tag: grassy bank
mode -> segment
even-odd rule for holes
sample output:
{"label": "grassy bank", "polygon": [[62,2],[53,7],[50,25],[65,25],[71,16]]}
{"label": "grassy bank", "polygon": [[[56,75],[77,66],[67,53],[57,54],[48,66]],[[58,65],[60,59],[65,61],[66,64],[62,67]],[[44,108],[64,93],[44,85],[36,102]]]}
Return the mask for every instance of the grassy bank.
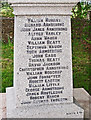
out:
{"label": "grassy bank", "polygon": [[2,64],[2,91],[0,88],[0,93],[1,91],[4,92],[6,91],[6,87],[10,87],[13,86],[13,43],[9,42],[7,44],[3,43],[2,44],[2,60],[0,61]]}
{"label": "grassy bank", "polygon": [[90,22],[89,20],[81,19],[73,19],[72,22],[72,41],[73,55],[72,60],[73,58],[73,73],[74,87],[78,88],[82,87],[86,89],[84,90],[87,90],[91,95],[90,86],[90,70],[91,72],[90,67],[90,48],[91,44],[90,37],[90,31],[91,29]]}

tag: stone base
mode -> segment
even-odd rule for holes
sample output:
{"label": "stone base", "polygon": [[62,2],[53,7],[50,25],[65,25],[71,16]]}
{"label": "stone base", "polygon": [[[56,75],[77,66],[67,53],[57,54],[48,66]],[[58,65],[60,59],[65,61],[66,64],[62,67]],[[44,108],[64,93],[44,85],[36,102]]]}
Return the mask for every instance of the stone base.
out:
{"label": "stone base", "polygon": [[14,99],[15,101],[14,94],[14,88],[7,88],[7,92],[6,96],[7,100],[7,118],[84,118],[84,111],[76,102],[75,100],[75,103],[68,104],[64,104],[48,105],[43,105],[39,106],[29,107],[15,108],[15,103]]}
{"label": "stone base", "polygon": [[0,93],[0,120],[2,120],[2,118],[6,118],[6,93]]}

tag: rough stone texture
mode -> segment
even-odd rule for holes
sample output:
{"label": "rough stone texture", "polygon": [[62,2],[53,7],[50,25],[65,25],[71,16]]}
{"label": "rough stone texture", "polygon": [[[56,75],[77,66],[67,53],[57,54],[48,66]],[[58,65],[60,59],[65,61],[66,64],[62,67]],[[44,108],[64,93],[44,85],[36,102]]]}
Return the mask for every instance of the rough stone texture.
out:
{"label": "rough stone texture", "polygon": [[[29,99],[29,96],[26,96],[27,91],[26,93],[25,89],[28,88],[30,89],[29,86],[29,81],[27,78],[31,77],[25,73],[27,72],[25,71],[19,71],[20,68],[29,68],[28,63],[28,62],[31,57],[32,60],[32,54],[27,53],[26,50],[28,44],[27,40],[28,42],[30,40],[30,36],[28,36],[28,32],[21,32],[22,29],[24,29],[24,24],[27,23],[27,19],[29,18],[37,20],[38,19],[40,19],[40,17],[38,16],[18,16],[16,19],[17,30],[15,31],[16,35],[15,44],[15,65],[14,69],[15,73],[15,95],[16,102],[16,106],[19,107],[27,105],[28,106],[36,103]],[[62,45],[62,52],[54,53],[56,54],[56,58],[60,58],[60,60],[55,62],[60,62],[60,65],[57,67],[65,67],[68,69],[64,69],[54,70],[55,71],[62,71],[62,72],[59,79],[60,79],[60,85],[58,86],[49,86],[48,88],[53,87],[64,87],[63,92],[62,94],[58,94],[61,96],[58,98],[67,98],[67,100],[62,100],[55,102],[51,102],[51,100],[50,98],[46,98],[46,95],[43,96],[45,96],[44,100],[46,100],[48,99],[48,103],[44,102],[39,103],[39,102],[36,104],[47,104],[64,103],[72,103],[73,101],[73,91],[72,74],[72,61],[71,44],[71,29],[70,16],[50,16],[44,17],[46,16],[41,16],[41,19],[42,19],[45,21],[45,18],[52,19],[60,19],[62,24],[63,22],[65,25],[60,28],[67,28],[67,31],[61,31],[61,35],[57,35],[57,40],[52,40],[55,41],[61,41],[60,45]],[[49,44],[47,44],[47,40],[44,40],[44,36],[47,36],[43,34],[41,42],[42,41],[44,41],[46,46],[49,47]],[[37,75],[38,77],[41,76],[49,76],[49,74],[45,74],[45,69],[42,74],[43,75]],[[49,63],[48,61],[46,62],[46,60],[45,53],[41,53],[44,54],[45,63]],[[39,95],[41,95],[42,89],[41,91],[42,86],[41,88],[40,86]],[[47,88],[46,82],[44,82],[44,86],[45,84],[44,88]],[[24,104],[26,102],[29,102],[30,100],[31,104]],[[42,68],[44,63],[44,62],[41,62],[41,66]],[[39,50],[41,49],[37,49],[37,52],[41,51]],[[56,79],[52,77],[51,77],[50,79]],[[31,86],[31,90],[32,89],[35,88]],[[31,42],[31,46],[35,46],[32,44]],[[41,46],[44,46],[44,44],[41,44]],[[32,62],[33,65],[36,62]],[[30,27],[33,29],[34,29],[34,27]],[[49,37],[50,37],[50,35],[46,35]],[[55,75],[60,75],[56,73]],[[44,81],[46,80],[44,78],[43,81]],[[47,67],[45,66],[43,67],[45,68]],[[37,101],[39,100],[35,100],[35,102]],[[36,79],[40,80],[39,78]],[[56,28],[55,25],[54,28]],[[48,49],[47,47],[46,51]],[[49,50],[51,50],[50,47]],[[54,63],[51,61],[50,61],[50,62]],[[31,67],[34,68],[34,66]],[[23,54],[22,52],[23,50]],[[37,54],[39,54],[38,52]],[[22,58],[22,62],[21,60]],[[53,75],[52,73],[51,75]],[[32,74],[31,76],[33,76]],[[24,103],[22,104],[20,103]],[[19,37],[20,36],[22,37]],[[64,38],[66,39],[63,39]],[[34,41],[33,42],[34,44]],[[57,44],[58,46],[58,43]],[[30,49],[29,50],[30,52]],[[67,67],[68,65],[68,68]]]}
{"label": "rough stone texture", "polygon": [[[71,0],[68,1],[66,0],[55,1],[51,0],[42,1],[36,0],[36,2],[35,2],[31,0],[27,0],[26,3],[23,0],[19,1],[8,1],[11,2],[14,9],[15,19],[15,29],[14,42],[15,40],[14,47],[14,87],[12,88],[8,88],[6,89],[7,97],[7,117],[10,118],[66,118],[84,118],[84,111],[76,102],[76,100],[73,104],[73,92],[72,71],[72,62],[71,39],[71,20],[70,16],[71,14],[71,10],[73,7],[78,1],[78,0],[73,1]],[[56,63],[59,62],[59,64],[54,67],[54,63]],[[53,81],[53,79],[56,79],[59,78],[59,81]],[[53,24],[51,25],[44,25],[50,23]],[[54,21],[57,25],[53,25]],[[59,77],[55,77],[55,75],[58,76],[59,74]],[[50,36],[54,36],[51,39]],[[36,63],[37,67],[34,67]],[[51,78],[52,82],[49,82]],[[38,38],[41,37],[41,39]],[[44,38],[47,37],[47,39]],[[51,68],[48,67],[50,66]],[[44,78],[41,77],[43,76]]]}
{"label": "rough stone texture", "polygon": [[[62,46],[62,51],[58,52],[52,52],[56,54],[56,58],[60,59],[59,61],[55,60],[55,62],[60,62],[60,64],[58,67],[61,65],[61,69],[53,70],[57,72],[58,70],[60,73],[60,87],[64,88],[64,89],[60,95],[59,98],[60,100],[53,103],[72,103],[73,101],[73,91],[72,72],[72,61],[71,42],[71,20],[70,16],[71,14],[71,10],[74,5],[79,0],[74,1],[74,2],[70,0],[68,1],[62,1],[64,0],[57,1],[58,5],[57,3],[56,5],[56,1],[52,1],[50,0],[46,1],[47,4],[43,4],[46,2],[44,1],[36,1],[36,5],[35,2],[30,0],[30,1],[26,1],[28,4],[25,4],[24,1],[8,1],[15,4],[13,4],[13,5],[15,17],[15,35],[14,42],[15,40],[14,47],[14,72],[14,84],[15,102],[17,107],[24,106],[25,106],[25,103],[27,103],[26,105],[28,106],[35,103],[34,102],[32,99],[31,101],[29,97],[26,96],[25,88],[29,88],[29,80],[28,81],[29,75],[26,74],[26,71],[20,72],[19,69],[22,68],[29,68],[29,59],[33,59],[33,55],[43,54],[44,53],[39,53],[39,49],[37,49],[37,53],[33,54],[35,53],[31,54],[27,53],[28,49],[27,50],[27,45],[29,45],[33,46],[37,44],[29,44],[28,41],[36,42],[36,40],[31,41],[31,36],[28,31],[22,31],[27,28],[25,24],[37,23],[38,25],[38,19],[39,21],[43,20],[41,23],[41,26],[38,28],[44,28],[43,35],[39,35],[42,37],[42,43],[44,40],[45,44],[41,44],[41,45],[42,46],[46,45],[46,50],[55,50],[51,48],[49,48],[49,44],[54,45],[53,43],[47,43],[47,40],[44,39],[44,36],[50,37],[50,35],[46,35],[46,31],[51,31],[46,29],[46,26],[42,25],[42,24],[47,23],[46,20],[46,18],[51,19],[57,19],[61,22],[54,22],[63,24],[63,27],[61,24],[61,28],[63,28],[66,30],[57,30],[54,32],[60,31],[60,35],[57,35],[56,34],[57,39],[54,39],[57,41],[56,45],[58,45]],[[44,58],[44,62],[41,62],[41,67],[44,67],[45,69],[42,74],[44,76],[48,76],[48,74],[45,74],[46,67],[43,66],[44,63],[52,62],[53,64],[53,61],[47,61],[47,57],[45,57],[45,53],[46,54],[45,52],[43,58]],[[52,103],[50,98],[49,100],[47,97],[47,95],[44,95],[45,99],[43,99],[49,102],[47,103]],[[32,34],[34,30],[33,29],[38,27],[30,27],[31,29],[30,33]],[[41,90],[39,88],[39,95],[41,95],[42,87],[41,88],[40,86]],[[53,27],[52,25],[50,26],[54,28],[60,28],[60,26],[55,26]],[[44,87],[46,87],[45,79],[43,79]],[[35,22],[30,22],[29,23],[29,18],[31,20],[31,19]],[[40,80],[39,76],[41,75],[39,73],[37,79]],[[53,85],[49,87],[59,87],[56,85],[53,86]],[[54,75],[59,75],[59,73],[57,73]],[[29,4],[29,2],[31,3],[32,2],[34,4]],[[45,50],[45,48],[42,48],[40,49]],[[37,62],[30,62],[33,63],[39,63]],[[37,30],[38,33],[41,30]],[[62,69],[63,66],[66,69]],[[54,79],[54,77],[51,77],[51,79]],[[42,2],[42,4],[38,4],[41,2]],[[34,35],[36,36],[34,37],[40,37],[38,36]],[[50,51],[49,54],[52,54]],[[61,100],[61,99],[65,99],[66,100]],[[51,35],[54,37],[55,35]],[[32,72],[33,73],[31,69],[30,72]],[[56,50],[60,50],[61,48],[59,49]],[[33,89],[33,87],[30,87],[31,88]],[[53,23],[51,22],[50,22],[48,23]],[[52,41],[54,41],[53,38]],[[36,45],[40,45],[40,44],[38,44]],[[34,50],[30,49],[31,50],[33,51]],[[54,73],[50,74],[53,75],[53,74]],[[46,104],[46,102],[45,103],[42,104]]]}
{"label": "rough stone texture", "polygon": [[60,104],[44,105],[40,105],[40,106],[38,105],[30,107],[29,106],[25,107],[15,108],[15,103],[14,99],[15,101],[14,94],[14,88],[11,88],[7,89],[7,118],[83,118],[84,116],[84,110],[77,104],[79,103],[72,103],[64,104]]}
{"label": "rough stone texture", "polygon": [[[85,118],[89,118],[89,120],[91,119],[91,96],[82,88],[75,88],[74,91],[74,96],[77,101],[80,105],[85,111]],[[4,118],[6,118],[6,93],[0,93],[0,120],[1,120],[2,116]]]}
{"label": "rough stone texture", "polygon": [[[59,79],[61,80],[57,86],[56,82],[50,84],[52,84],[53,85],[47,86],[44,77],[43,81],[41,85],[40,83],[39,90],[37,90],[38,94],[35,96],[40,97],[45,97],[40,99],[44,100],[48,102],[41,102],[43,104],[47,104],[66,103],[73,103],[73,92],[72,71],[72,61],[71,40],[71,17],[70,19],[71,11],[72,7],[78,2],[78,0],[72,1],[73,0],[66,1],[68,0],[60,0],[56,2],[56,0],[55,1],[51,0],[44,1],[39,1],[37,0],[35,5],[35,2],[31,0],[30,1],[26,1],[26,5],[23,0],[20,1],[8,1],[13,4],[14,11],[15,17],[15,28],[14,33],[15,31],[14,40],[14,85],[15,103],[16,107],[34,105],[34,103],[38,103],[41,101],[39,101],[32,99],[31,101],[30,97],[31,95],[28,96],[26,93],[26,89],[29,89],[28,92],[31,89],[38,88],[38,84],[36,88],[31,82],[29,83],[30,78],[30,74],[33,78],[33,75],[37,75],[37,80],[43,79],[39,77],[42,76],[46,76],[51,75],[50,79],[56,78],[52,75],[60,75]],[[44,88],[52,87],[50,88],[56,87],[56,91],[57,95],[59,95],[57,100],[48,98],[47,95],[41,94],[41,92],[44,92],[42,88],[42,84],[44,85]],[[32,40],[32,36],[37,37],[42,37],[42,38],[41,42],[45,42],[41,44],[42,48],[45,44],[46,48],[36,49],[36,53],[29,53],[31,52],[29,51],[34,51],[33,48],[29,48],[26,46],[40,46],[40,43],[37,42],[39,41],[34,39]],[[29,63],[36,64],[40,63],[42,68],[45,70],[40,70],[41,71],[43,72],[39,74],[31,74],[33,73],[37,73],[40,71],[36,70],[38,72],[35,72],[29,68],[33,67],[32,68],[35,66],[29,66]],[[48,65],[49,62],[54,63],[55,61],[55,63],[59,62],[61,64],[57,67],[62,67],[50,70],[46,70],[47,65],[44,67],[44,63]],[[57,30],[51,30],[47,30],[47,26],[44,25],[44,23],[52,23],[54,19],[57,24],[58,23],[62,25],[54,25],[49,26],[54,28],[53,29],[57,28]],[[49,52],[50,56],[51,55],[55,54],[56,56],[57,57],[52,57],[49,61],[50,57],[46,57],[45,56],[46,52],[38,52],[41,50],[50,50],[54,51],[57,50],[57,52]],[[45,33],[49,31],[51,31],[49,33],[53,31],[56,31],[53,33],[60,31],[59,35],[56,34],[56,38],[51,40],[50,37],[50,33],[49,35]],[[33,59],[33,55],[41,55],[42,53],[43,57],[36,57],[37,60],[44,59],[44,61],[40,62],[38,61],[32,62],[36,59]],[[33,31],[38,32],[42,31],[43,35],[31,35],[35,32]],[[36,27],[34,26],[32,27],[30,26],[31,23],[38,24],[40,23],[42,25]],[[39,28],[39,29],[44,28],[44,30],[35,30],[33,29],[38,27]],[[25,70],[21,71],[19,70],[23,68],[24,69],[28,68],[31,70]],[[49,39],[53,43],[49,43],[46,41]],[[53,19],[53,20],[52,21],[48,21],[45,19]],[[57,72],[55,73],[45,73],[45,71],[48,72]],[[55,49],[55,45],[59,45],[62,47],[56,47]],[[51,45],[54,45],[53,48],[48,47]],[[45,36],[49,38],[46,40],[47,39],[44,39]],[[55,90],[52,89],[51,92],[55,92]],[[55,34],[53,35],[51,34],[51,36],[55,37]],[[27,75],[27,72],[30,72],[29,75]],[[58,88],[58,87],[63,88],[63,90]],[[36,93],[33,89],[33,94]],[[53,59],[57,58],[57,60],[52,60]],[[51,65],[52,68],[55,65]],[[27,27],[26,24],[30,25]],[[57,41],[57,43],[54,43],[53,42]],[[33,43],[28,43],[32,41]],[[56,93],[50,93],[52,94],[50,95],[54,94]],[[58,29],[62,28],[59,31]],[[28,4],[31,3],[32,2],[33,4]],[[42,4],[38,3],[42,2]],[[36,80],[34,79],[32,78],[32,80]],[[32,88],[30,85],[32,84]],[[56,102],[52,101],[55,100]],[[28,31],[25,30],[27,29]]]}

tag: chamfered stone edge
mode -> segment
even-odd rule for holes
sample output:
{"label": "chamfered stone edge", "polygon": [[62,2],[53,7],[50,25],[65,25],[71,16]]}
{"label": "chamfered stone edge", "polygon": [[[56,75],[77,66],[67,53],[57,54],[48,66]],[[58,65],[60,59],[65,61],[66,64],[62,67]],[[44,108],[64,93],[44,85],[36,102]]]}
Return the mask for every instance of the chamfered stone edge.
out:
{"label": "chamfered stone edge", "polygon": [[9,3],[70,3],[68,4],[72,3],[76,3],[80,1],[78,0],[8,0]]}

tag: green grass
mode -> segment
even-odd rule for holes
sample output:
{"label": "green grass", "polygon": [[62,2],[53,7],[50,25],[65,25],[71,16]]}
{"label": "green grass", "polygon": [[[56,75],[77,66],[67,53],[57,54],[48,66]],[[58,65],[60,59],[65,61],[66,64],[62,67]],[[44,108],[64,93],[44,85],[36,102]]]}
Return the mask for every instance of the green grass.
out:
{"label": "green grass", "polygon": [[7,87],[9,87],[13,86],[13,45],[9,40],[8,44],[2,43],[2,61],[1,59],[0,63],[2,63],[2,89],[0,89],[0,92],[5,92]]}
{"label": "green grass", "polygon": [[80,39],[76,40],[73,42],[73,75],[74,83],[74,87],[78,88],[82,87],[86,89],[84,90],[86,90],[91,94],[89,90],[90,75],[90,71],[89,60],[89,54],[87,50],[86,52],[84,45],[78,40]]}
{"label": "green grass", "polygon": [[89,51],[91,43],[89,34],[91,27],[90,29],[90,24],[89,22],[91,21],[82,20],[84,21],[80,20],[73,20],[73,24],[72,27],[74,28],[72,32],[73,32],[72,35],[73,40],[72,38],[73,58],[72,56],[73,60],[73,73],[74,87],[77,88],[81,88],[81,87],[83,88],[91,94],[90,87],[90,62],[89,58],[90,60],[90,49]]}

